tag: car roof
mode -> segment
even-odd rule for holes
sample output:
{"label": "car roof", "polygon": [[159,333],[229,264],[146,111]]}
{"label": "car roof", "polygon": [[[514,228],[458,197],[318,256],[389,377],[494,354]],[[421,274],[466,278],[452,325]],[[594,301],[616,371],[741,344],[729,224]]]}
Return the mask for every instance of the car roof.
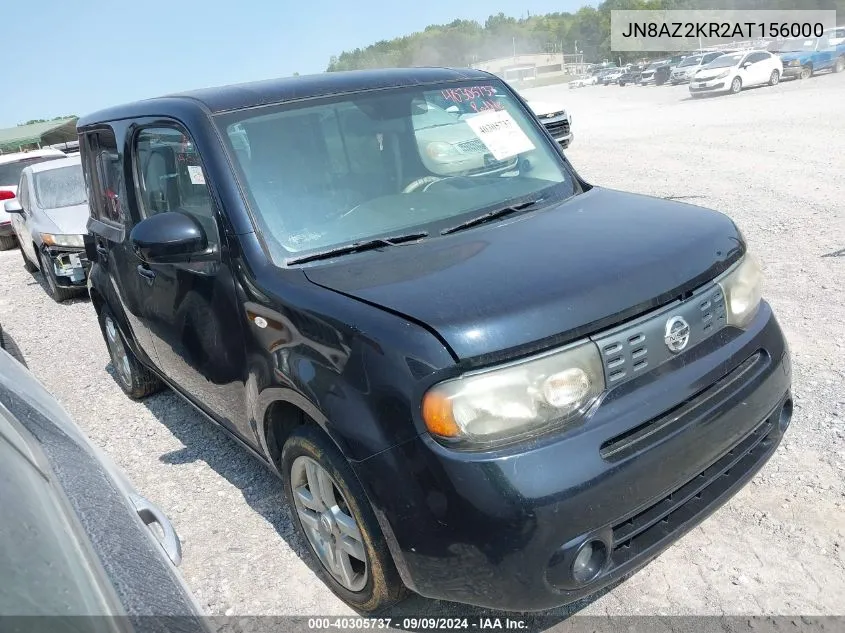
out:
{"label": "car roof", "polygon": [[27,167],[26,170],[32,173],[38,173],[81,164],[81,156],[77,154],[73,156],[68,156],[65,158],[46,161],[34,164]]}
{"label": "car roof", "polygon": [[0,154],[0,164],[15,162],[28,159],[44,157],[59,156],[65,156],[65,153],[59,150],[51,149],[39,149],[23,152],[18,152],[6,154]]}
{"label": "car roof", "polygon": [[198,107],[211,114],[234,110],[330,95],[381,89],[409,87],[441,82],[494,78],[491,74],[474,69],[426,68],[396,68],[388,69],[345,71],[274,79],[195,90],[149,99],[107,109],[82,117],[78,122],[78,128],[108,121],[143,116],[161,115],[181,107]]}

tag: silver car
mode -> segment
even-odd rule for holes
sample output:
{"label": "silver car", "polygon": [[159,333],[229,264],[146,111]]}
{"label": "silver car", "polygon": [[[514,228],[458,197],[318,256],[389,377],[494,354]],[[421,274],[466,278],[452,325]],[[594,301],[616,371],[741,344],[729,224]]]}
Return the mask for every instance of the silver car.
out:
{"label": "silver car", "polygon": [[712,61],[725,54],[731,53],[734,51],[719,51],[696,55],[691,56],[684,59],[673,69],[670,76],[670,80],[673,85],[689,82],[697,72]]}
{"label": "silver car", "polygon": [[80,157],[76,156],[43,162],[26,167],[22,172],[16,198],[5,202],[5,212],[11,216],[12,228],[20,244],[25,267],[30,272],[41,271],[45,279],[48,292],[58,302],[64,301],[84,290],[90,265],[85,255],[83,237],[87,232],[86,226],[89,215],[86,191]]}

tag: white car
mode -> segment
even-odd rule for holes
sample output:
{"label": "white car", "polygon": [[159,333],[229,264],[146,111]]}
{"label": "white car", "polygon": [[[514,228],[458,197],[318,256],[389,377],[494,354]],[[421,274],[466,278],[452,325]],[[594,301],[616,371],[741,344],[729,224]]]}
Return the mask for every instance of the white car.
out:
{"label": "white car", "polygon": [[538,101],[529,101],[528,105],[555,140],[565,149],[571,144],[574,139],[574,135],[572,132],[572,118],[562,106]]}
{"label": "white car", "polygon": [[701,69],[694,75],[689,85],[690,94],[694,97],[704,94],[728,92],[735,94],[740,92],[743,88],[765,84],[777,85],[783,73],[783,64],[778,56],[763,50],[752,50],[723,55],[717,58]]}
{"label": "white car", "polygon": [[86,257],[83,237],[87,232],[89,213],[86,190],[80,157],[65,157],[26,167],[21,175],[18,197],[4,202],[5,212],[12,215],[12,227],[20,244],[25,268],[30,272],[40,270],[45,278],[47,289],[51,297],[58,302],[71,298],[85,288],[90,264]]}
{"label": "white car", "polygon": [[598,75],[583,75],[567,83],[570,89],[583,87],[589,85],[596,85],[598,82]]}
{"label": "white car", "polygon": [[47,160],[63,158],[67,155],[56,149],[42,149],[23,152],[19,152],[7,154],[0,154],[0,250],[8,250],[16,246],[16,239],[12,229],[10,216],[3,210],[3,203],[7,200],[15,199],[21,174],[25,167]]}

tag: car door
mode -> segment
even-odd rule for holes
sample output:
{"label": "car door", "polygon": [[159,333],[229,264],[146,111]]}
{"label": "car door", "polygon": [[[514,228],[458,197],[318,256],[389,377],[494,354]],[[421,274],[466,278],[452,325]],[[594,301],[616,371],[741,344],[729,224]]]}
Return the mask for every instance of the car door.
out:
{"label": "car door", "polygon": [[743,63],[746,75],[743,81],[744,85],[749,86],[753,86],[762,84],[768,81],[770,72],[767,60],[769,56],[767,53],[755,52],[748,55]]}
{"label": "car door", "polygon": [[24,213],[19,214],[12,214],[11,217],[13,228],[18,237],[20,247],[28,259],[33,263],[37,264],[38,260],[33,245],[33,241],[30,227],[33,210],[33,195],[31,189],[32,175],[28,170],[23,172],[21,178],[18,188],[18,199]]}
{"label": "car door", "polygon": [[818,39],[816,47],[815,62],[815,70],[832,69],[836,58],[836,48],[831,42],[831,35],[834,33],[824,33]]}
{"label": "car door", "polygon": [[210,190],[199,154],[187,131],[175,123],[163,126],[159,119],[154,126],[140,128],[132,137],[132,156],[138,218],[145,219],[159,213],[176,212],[191,216],[203,227],[209,246],[201,258],[186,256],[185,260],[166,264],[145,262],[132,254],[140,298],[146,306],[147,328],[151,335],[161,369],[168,380],[216,420],[244,437],[246,441],[254,442],[248,423],[245,395],[246,358],[239,307],[227,256],[226,237],[220,212]]}

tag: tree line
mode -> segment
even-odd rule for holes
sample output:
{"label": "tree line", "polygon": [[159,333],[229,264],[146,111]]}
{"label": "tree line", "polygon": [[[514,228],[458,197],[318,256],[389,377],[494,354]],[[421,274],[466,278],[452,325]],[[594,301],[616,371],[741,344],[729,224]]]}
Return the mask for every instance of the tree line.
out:
{"label": "tree line", "polygon": [[331,57],[326,71],[336,71],[388,67],[431,66],[467,67],[476,62],[514,54],[539,53],[583,53],[585,62],[598,62],[609,60],[627,62],[643,57],[640,53],[617,53],[610,50],[610,11],[622,9],[733,9],[762,10],[785,9],[837,9],[840,21],[845,20],[845,0],[700,0],[606,0],[595,7],[585,6],[573,13],[566,12],[524,16],[517,18],[500,13],[487,18],[483,24],[476,21],[457,19],[448,24],[428,25],[423,31],[388,40],[384,40]]}

